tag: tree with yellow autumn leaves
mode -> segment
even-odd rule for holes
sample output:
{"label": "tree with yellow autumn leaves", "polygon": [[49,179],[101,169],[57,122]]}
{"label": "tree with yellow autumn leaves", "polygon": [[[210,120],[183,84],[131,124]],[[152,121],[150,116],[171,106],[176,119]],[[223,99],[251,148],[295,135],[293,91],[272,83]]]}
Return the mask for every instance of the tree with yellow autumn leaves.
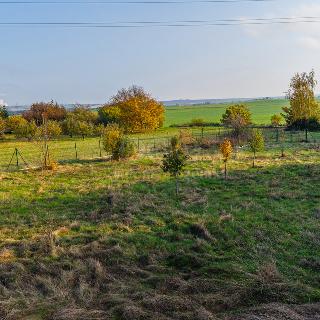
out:
{"label": "tree with yellow autumn leaves", "polygon": [[164,106],[153,98],[142,88],[137,86],[133,86],[126,89],[119,90],[117,94],[111,98],[110,102],[99,109],[99,115],[102,122],[106,124],[111,123],[117,123],[124,131],[128,133],[145,132],[154,130],[162,126],[164,118]]}
{"label": "tree with yellow autumn leaves", "polygon": [[227,179],[227,163],[231,156],[233,150],[231,141],[227,139],[225,139],[221,145],[220,143],[220,151],[223,156],[224,166],[224,171],[225,179]]}

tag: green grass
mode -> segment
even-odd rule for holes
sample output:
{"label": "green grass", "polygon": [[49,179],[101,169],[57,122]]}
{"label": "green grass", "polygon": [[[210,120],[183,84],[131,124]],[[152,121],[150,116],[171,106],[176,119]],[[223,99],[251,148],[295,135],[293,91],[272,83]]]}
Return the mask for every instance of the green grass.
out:
{"label": "green grass", "polygon": [[279,158],[279,146],[269,145],[266,151],[258,155],[257,168],[251,169],[251,154],[244,148],[229,164],[229,180],[223,180],[221,156],[210,150],[192,149],[188,167],[180,179],[181,193],[177,199],[174,195],[174,181],[160,170],[161,158],[156,154],[124,162],[92,161],[60,165],[56,171],[29,171],[0,173],[0,203],[1,211],[0,255],[1,281],[0,299],[2,316],[11,319],[34,317],[38,319],[165,319],[211,319],[241,308],[268,302],[289,302],[302,303],[320,300],[319,280],[319,211],[320,165],[317,147],[311,144],[287,145],[285,158]]}
{"label": "green grass", "polygon": [[[226,107],[231,104],[213,104],[211,105],[178,106],[166,107],[165,120],[165,126],[169,126],[175,124],[183,124],[190,123],[192,119],[197,118],[201,118],[208,122],[214,122],[219,123],[221,119],[222,115],[225,111]],[[252,113],[252,119],[255,124],[270,124],[270,119],[273,114],[278,114],[282,111],[282,107],[289,105],[287,100],[281,99],[274,99],[270,100],[256,100],[243,103],[247,105]]]}

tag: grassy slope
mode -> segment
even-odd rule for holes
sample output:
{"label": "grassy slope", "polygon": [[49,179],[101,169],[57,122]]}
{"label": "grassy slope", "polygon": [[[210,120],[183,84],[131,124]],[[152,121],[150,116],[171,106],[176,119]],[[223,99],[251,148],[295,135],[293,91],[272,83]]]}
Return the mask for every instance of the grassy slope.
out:
{"label": "grassy slope", "polygon": [[274,301],[291,302],[306,302],[319,300],[319,226],[319,158],[317,149],[306,150],[302,145],[299,149],[290,151],[285,159],[278,158],[279,151],[273,148],[259,156],[259,169],[250,169],[251,157],[245,151],[230,163],[230,179],[223,181],[220,171],[222,164],[218,156],[203,151],[194,152],[186,173],[181,179],[183,189],[179,200],[173,196],[174,182],[160,171],[158,157],[141,158],[127,162],[86,162],[60,166],[57,172],[16,172],[0,174],[1,240],[0,317],[10,310],[12,314],[6,319],[18,319],[20,314],[25,319],[134,319],[213,319],[214,315],[257,303]]}
{"label": "grassy slope", "polygon": [[[221,117],[224,112],[226,108],[229,104],[215,104],[211,105],[202,105],[174,107],[166,107],[166,113],[165,126],[169,126],[173,124],[181,124],[190,122],[193,118],[202,118],[209,122],[220,122]],[[282,111],[282,107],[287,105],[289,103],[285,100],[281,99],[275,99],[271,100],[257,100],[244,103],[248,106],[252,113],[253,122],[259,124],[270,124],[270,117],[274,114],[278,114]]]}

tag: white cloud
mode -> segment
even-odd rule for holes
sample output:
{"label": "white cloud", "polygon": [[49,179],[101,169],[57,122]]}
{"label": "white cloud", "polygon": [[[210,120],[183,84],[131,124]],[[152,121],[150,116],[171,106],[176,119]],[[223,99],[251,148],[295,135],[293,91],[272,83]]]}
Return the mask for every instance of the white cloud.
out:
{"label": "white cloud", "polygon": [[[320,50],[320,4],[304,4],[293,8],[284,15],[282,11],[276,12],[269,12],[258,18],[277,18],[282,17],[295,18],[305,17],[303,18],[297,20],[303,21],[298,23],[279,24],[275,23],[274,24],[250,25],[244,25],[243,28],[244,32],[248,35],[255,38],[265,38],[270,36],[274,39],[283,39],[281,38],[292,39],[298,45],[310,50]],[[307,20],[319,21],[310,23],[302,22]],[[319,17],[319,18],[310,19],[311,17]],[[247,19],[251,19],[248,16]],[[257,17],[251,17],[252,19]],[[309,19],[305,18],[309,16]]]}
{"label": "white cloud", "polygon": [[298,39],[298,43],[302,46],[307,49],[320,50],[320,38],[318,38],[310,36],[306,36]]}

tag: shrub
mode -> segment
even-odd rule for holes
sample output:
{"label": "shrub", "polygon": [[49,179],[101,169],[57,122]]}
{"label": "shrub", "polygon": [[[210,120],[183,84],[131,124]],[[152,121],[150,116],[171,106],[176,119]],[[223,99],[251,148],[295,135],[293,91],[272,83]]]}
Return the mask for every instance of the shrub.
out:
{"label": "shrub", "polygon": [[249,110],[245,105],[241,105],[237,104],[238,105],[233,105],[228,107],[222,117],[221,121],[224,125],[232,127],[234,131],[235,136],[239,138],[240,134],[242,133],[245,128],[251,124],[251,114]]}
{"label": "shrub", "polygon": [[202,149],[209,149],[214,146],[218,145],[218,144],[217,140],[213,137],[204,137],[200,139],[199,140],[199,144]]}
{"label": "shrub", "polygon": [[116,160],[127,159],[135,155],[136,153],[136,149],[134,143],[127,138],[122,136],[119,139],[116,143],[114,148],[112,151],[112,158]]}
{"label": "shrub", "polygon": [[33,139],[35,136],[37,131],[37,127],[34,121],[29,122],[20,116],[10,116],[8,120],[8,125],[9,129],[13,131],[13,132],[17,138],[26,138],[29,140]]}
{"label": "shrub", "polygon": [[6,121],[2,118],[0,116],[0,135],[1,137],[4,133],[6,128]]}
{"label": "shrub", "polygon": [[104,132],[105,128],[103,124],[100,123],[100,124],[95,125],[93,129],[95,135],[102,136]]}
{"label": "shrub", "polygon": [[256,153],[264,150],[264,138],[261,130],[257,129],[253,129],[251,133],[251,136],[249,140],[249,146],[254,155],[253,158],[253,167],[255,167],[255,161]]}
{"label": "shrub", "polygon": [[122,137],[122,131],[119,126],[120,125],[114,124],[108,124],[104,129],[102,137],[102,140],[105,151],[110,152],[108,153],[113,153],[114,150],[118,142]]}
{"label": "shrub", "polygon": [[281,125],[282,117],[283,116],[275,114],[271,116],[271,125],[276,127]]}
{"label": "shrub", "polygon": [[191,120],[191,126],[203,126],[205,124],[205,120],[201,118],[195,118]]}
{"label": "shrub", "polygon": [[97,112],[90,110],[91,109],[87,106],[84,106],[78,105],[71,111],[67,114],[71,114],[74,118],[76,120],[94,124],[97,123],[98,119],[98,115]]}
{"label": "shrub", "polygon": [[17,131],[17,128],[25,126],[28,122],[24,118],[19,115],[14,115],[9,117],[8,116],[7,123],[8,129],[14,132],[15,133],[16,129]]}
{"label": "shrub", "polygon": [[36,134],[39,138],[43,137],[44,138],[51,139],[59,136],[60,134],[61,136],[62,130],[60,124],[56,121],[49,120],[44,124],[38,127],[37,130]]}
{"label": "shrub", "polygon": [[171,146],[170,151],[166,154],[164,154],[162,162],[162,169],[164,172],[168,172],[171,176],[175,178],[176,188],[176,194],[177,196],[179,191],[178,184],[178,177],[182,172],[183,168],[184,168],[189,157],[184,151],[181,147],[179,140],[176,136],[171,139]]}
{"label": "shrub", "polygon": [[94,131],[94,127],[93,124],[88,122],[84,121],[77,120],[75,126],[75,134],[83,136],[82,137],[84,141],[85,136],[87,136],[92,135]]}
{"label": "shrub", "polygon": [[179,139],[180,143],[182,146],[186,146],[191,145],[195,143],[195,139],[192,134],[192,131],[189,129],[183,129],[185,130],[180,130],[179,135]]}

